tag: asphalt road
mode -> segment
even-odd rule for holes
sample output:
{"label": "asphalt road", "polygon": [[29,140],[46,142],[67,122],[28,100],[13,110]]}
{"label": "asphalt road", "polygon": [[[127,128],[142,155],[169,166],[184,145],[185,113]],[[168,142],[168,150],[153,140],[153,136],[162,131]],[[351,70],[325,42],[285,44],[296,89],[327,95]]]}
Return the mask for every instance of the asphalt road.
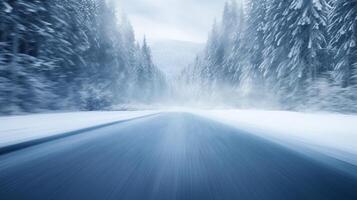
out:
{"label": "asphalt road", "polygon": [[0,156],[0,200],[104,200],[108,199],[119,200],[164,200],[179,199],[208,200],[212,199],[223,200],[248,200],[252,199],[263,200],[330,200],[357,200],[357,177],[341,170],[341,166],[348,166],[350,172],[356,172],[357,167],[336,161],[340,167],[335,167],[295,152],[272,142],[213,121],[189,114],[179,113],[167,113],[121,123],[54,140],[5,154]]}

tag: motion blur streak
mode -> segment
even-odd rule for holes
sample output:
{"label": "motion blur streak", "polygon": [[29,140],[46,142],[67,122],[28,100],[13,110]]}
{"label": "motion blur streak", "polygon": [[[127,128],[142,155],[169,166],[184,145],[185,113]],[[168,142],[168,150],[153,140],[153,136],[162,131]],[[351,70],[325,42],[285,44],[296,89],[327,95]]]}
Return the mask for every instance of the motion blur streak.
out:
{"label": "motion blur streak", "polygon": [[[337,168],[307,157],[268,141],[220,123],[190,114],[178,113],[166,113],[114,125],[49,142],[0,156],[0,196],[2,200],[14,199],[18,200],[45,199],[57,200],[62,199],[71,199],[75,200],[84,199],[126,199],[130,200],[141,199],[165,200],[174,199],[193,199],[197,200],[224,199],[230,200],[241,199],[277,200],[308,199],[316,200],[341,199],[357,199],[357,180],[356,175],[357,167],[336,160]],[[353,175],[348,174],[341,170],[341,166],[346,166]]]}

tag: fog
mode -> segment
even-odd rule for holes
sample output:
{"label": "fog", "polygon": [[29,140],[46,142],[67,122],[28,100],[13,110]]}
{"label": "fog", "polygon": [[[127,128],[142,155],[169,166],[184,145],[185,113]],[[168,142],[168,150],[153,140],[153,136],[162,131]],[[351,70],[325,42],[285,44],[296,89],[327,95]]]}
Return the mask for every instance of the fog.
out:
{"label": "fog", "polygon": [[117,0],[118,9],[123,13],[127,14],[131,20],[138,38],[142,38],[145,34],[149,40],[160,40],[165,39],[178,40],[202,43],[206,41],[208,32],[211,28],[214,18],[220,18],[223,8],[224,2],[220,0]]}

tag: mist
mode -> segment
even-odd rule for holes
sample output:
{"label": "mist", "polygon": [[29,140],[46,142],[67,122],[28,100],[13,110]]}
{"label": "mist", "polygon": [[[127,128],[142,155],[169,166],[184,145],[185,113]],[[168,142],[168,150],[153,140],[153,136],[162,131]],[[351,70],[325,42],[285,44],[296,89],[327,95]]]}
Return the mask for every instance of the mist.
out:
{"label": "mist", "polygon": [[159,200],[268,200],[311,199],[316,200],[357,199],[357,0],[204,0],[0,0],[0,200],[144,200],[148,199]]}
{"label": "mist", "polygon": [[[339,10],[338,5],[327,2],[319,3],[307,1],[298,6],[290,2],[280,3],[273,1],[265,1],[261,4],[257,1],[227,1],[225,4],[219,1],[150,1],[146,0],[128,1],[110,1],[82,0],[75,3],[55,1],[53,4],[36,2],[2,2],[1,14],[4,20],[0,28],[0,67],[0,113],[7,114],[48,111],[55,110],[111,110],[142,109],[176,106],[211,108],[223,107],[234,108],[273,109],[303,111],[326,111],[350,113],[357,111],[355,55],[355,34],[347,18],[343,27],[338,19],[356,7],[350,5]],[[74,12],[60,15],[67,8]],[[156,44],[153,51],[152,44]]]}
{"label": "mist", "polygon": [[216,0],[155,0],[117,0],[118,9],[120,13],[124,13],[128,15],[134,27],[137,38],[143,38],[145,34],[151,41],[162,40],[172,40],[185,41],[199,43],[206,43],[207,35],[215,18],[218,17],[220,18],[223,7],[222,1]]}

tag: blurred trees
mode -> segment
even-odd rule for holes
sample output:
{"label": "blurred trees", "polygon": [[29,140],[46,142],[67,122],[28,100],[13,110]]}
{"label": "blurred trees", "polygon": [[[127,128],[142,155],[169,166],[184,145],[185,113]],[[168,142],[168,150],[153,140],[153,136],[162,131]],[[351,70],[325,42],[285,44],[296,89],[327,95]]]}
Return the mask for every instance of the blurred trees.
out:
{"label": "blurred trees", "polygon": [[[105,1],[95,0],[50,0],[46,1],[34,0],[3,0],[0,5],[0,113],[30,112],[43,110],[70,109],[96,110],[106,108],[116,104],[130,103],[132,101],[146,103],[154,99],[153,95],[159,95],[162,90],[155,85],[164,87],[165,81],[159,71],[152,62],[151,55],[142,51],[140,45],[136,43],[133,30],[128,20],[118,18],[114,6]],[[146,86],[143,96],[133,95],[142,85]],[[150,49],[145,43],[142,48]]]}
{"label": "blurred trees", "polygon": [[218,97],[233,105],[258,107],[268,105],[288,109],[319,109],[336,111],[357,112],[357,63],[357,20],[357,1],[351,0],[250,0],[240,6],[234,1],[230,1],[226,4],[221,23],[215,22],[204,53],[197,58],[196,63],[191,69],[186,69],[182,79],[188,84],[197,84],[202,87],[196,87],[196,91],[200,93],[207,93],[201,96],[209,96]]}

